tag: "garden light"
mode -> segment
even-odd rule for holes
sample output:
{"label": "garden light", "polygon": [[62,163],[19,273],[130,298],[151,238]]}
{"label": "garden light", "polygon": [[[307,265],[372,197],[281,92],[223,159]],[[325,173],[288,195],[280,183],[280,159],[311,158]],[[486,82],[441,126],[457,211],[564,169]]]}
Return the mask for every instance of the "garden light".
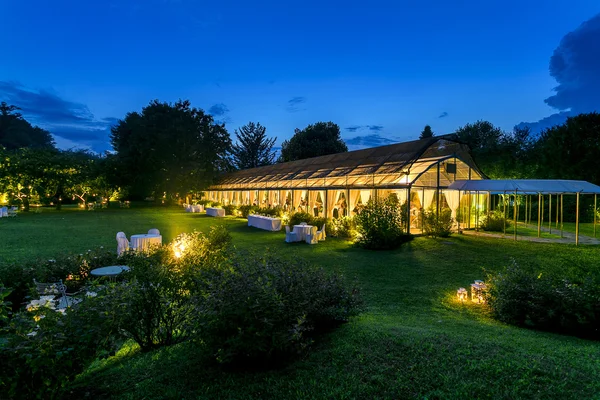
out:
{"label": "garden light", "polygon": [[457,296],[459,301],[464,302],[467,298],[467,290],[464,288],[462,287],[457,290]]}
{"label": "garden light", "polygon": [[471,285],[471,299],[474,303],[476,301],[479,303],[485,302],[485,300],[483,294],[484,292],[487,288],[484,282],[480,280],[474,280],[476,281],[472,284]]}

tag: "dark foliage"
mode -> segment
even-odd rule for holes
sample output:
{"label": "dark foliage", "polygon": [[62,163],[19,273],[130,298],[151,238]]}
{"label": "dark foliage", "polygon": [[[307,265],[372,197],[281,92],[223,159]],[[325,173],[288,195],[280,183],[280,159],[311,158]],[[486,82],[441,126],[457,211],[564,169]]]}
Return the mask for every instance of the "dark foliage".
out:
{"label": "dark foliage", "polygon": [[22,117],[22,115],[18,112],[19,108],[13,105],[9,105],[5,102],[0,102],[0,145],[9,150],[24,148],[54,148],[54,141],[50,132],[32,125]]}
{"label": "dark foliage", "polygon": [[412,237],[404,232],[403,214],[396,198],[392,196],[385,199],[370,200],[360,211],[354,218],[358,234],[356,240],[357,245],[367,249],[378,250],[393,249],[410,240]]}
{"label": "dark foliage", "polygon": [[361,301],[356,287],[347,285],[339,274],[330,274],[299,262],[245,254],[240,254],[232,258],[229,268],[203,269],[198,276],[201,296],[196,297],[198,332],[198,339],[207,345],[211,353],[220,364],[244,364],[248,362],[272,363],[303,352],[313,342],[314,334],[325,331],[347,320],[358,313]]}
{"label": "dark foliage", "polygon": [[285,162],[349,151],[346,145],[342,140],[339,126],[331,122],[320,122],[308,126],[302,130],[296,129],[293,137],[289,140],[283,141],[280,158],[280,162]]}
{"label": "dark foliage", "polygon": [[486,283],[488,284],[487,301],[495,317],[504,322],[537,329],[553,331],[587,337],[596,339],[600,339],[600,276],[597,272],[593,273],[588,273],[581,271],[569,277],[535,272],[533,267],[522,267],[514,261],[501,272],[489,274]]}
{"label": "dark foliage", "polygon": [[277,139],[278,138],[267,138],[266,133],[266,128],[259,123],[250,122],[235,131],[237,142],[232,147],[231,152],[235,168],[242,169],[253,168],[273,164],[275,159],[275,154],[272,149]]}

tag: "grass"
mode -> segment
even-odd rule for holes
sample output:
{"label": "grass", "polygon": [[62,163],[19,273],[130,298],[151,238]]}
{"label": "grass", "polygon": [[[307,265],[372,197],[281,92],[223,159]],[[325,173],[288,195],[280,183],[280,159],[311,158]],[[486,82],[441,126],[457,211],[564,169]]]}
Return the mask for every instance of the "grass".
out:
{"label": "grass", "polygon": [[214,223],[225,224],[231,232],[237,247],[278,253],[291,258],[303,258],[330,270],[339,270],[351,278],[356,277],[363,289],[367,310],[361,315],[323,339],[307,355],[280,370],[247,372],[223,370],[208,363],[201,349],[185,343],[143,354],[129,343],[114,357],[96,363],[73,384],[71,398],[167,399],[192,398],[273,399],[294,398],[507,398],[561,399],[600,398],[600,343],[508,326],[491,319],[484,305],[458,303],[455,299],[457,289],[485,276],[481,268],[498,269],[514,257],[520,262],[536,264],[540,270],[570,268],[576,264],[595,268],[600,251],[597,246],[522,242],[461,235],[443,239],[417,238],[396,251],[374,252],[354,248],[346,241],[329,238],[315,246],[283,243],[283,233],[266,232],[247,227],[244,220],[228,218],[219,220],[174,209],[147,209],[46,212],[0,221],[0,235],[3,239],[0,258],[24,259],[34,256],[51,257],[61,250],[80,252],[99,245],[116,247],[115,234],[121,229],[128,235],[144,232],[151,228],[159,228],[166,242],[178,234],[195,229],[206,231]]}

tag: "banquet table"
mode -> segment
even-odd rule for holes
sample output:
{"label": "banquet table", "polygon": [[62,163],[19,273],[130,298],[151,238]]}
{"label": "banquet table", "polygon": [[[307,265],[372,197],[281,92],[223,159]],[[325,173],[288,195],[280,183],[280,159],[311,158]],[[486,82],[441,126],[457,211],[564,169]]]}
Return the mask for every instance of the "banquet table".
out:
{"label": "banquet table", "polygon": [[280,231],[282,226],[281,219],[277,218],[270,217],[257,215],[248,215],[248,226],[250,226],[265,230],[272,231]]}
{"label": "banquet table", "polygon": [[297,236],[299,241],[304,241],[306,240],[306,236],[308,233],[309,235],[312,228],[312,225],[294,225],[293,228],[293,232],[295,232]]}
{"label": "banquet table", "polygon": [[148,250],[151,246],[160,245],[162,244],[162,236],[155,234],[137,234],[131,236],[130,247],[138,251]]}
{"label": "banquet table", "polygon": [[225,217],[225,210],[221,208],[216,208],[208,207],[210,208],[206,208],[206,213],[208,216],[219,217]]}

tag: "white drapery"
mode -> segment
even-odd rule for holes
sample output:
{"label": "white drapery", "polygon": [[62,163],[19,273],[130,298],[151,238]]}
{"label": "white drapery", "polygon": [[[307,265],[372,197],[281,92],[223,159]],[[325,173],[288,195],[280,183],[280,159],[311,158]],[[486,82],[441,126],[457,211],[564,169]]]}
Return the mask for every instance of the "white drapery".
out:
{"label": "white drapery", "polygon": [[269,207],[273,207],[275,202],[275,191],[270,190],[266,193],[268,193],[267,198],[267,203]]}
{"label": "white drapery", "polygon": [[360,196],[362,204],[364,205],[368,204],[367,203],[371,198],[371,190],[361,190],[360,192]]}
{"label": "white drapery", "polygon": [[356,206],[358,205],[358,200],[359,200],[361,196],[361,192],[358,190],[349,190],[350,201],[349,208],[349,213],[350,215],[354,215]]}
{"label": "white drapery", "polygon": [[393,192],[396,196],[398,199],[400,205],[402,205],[406,203],[407,197],[407,190],[405,189],[401,189],[399,190],[394,190]]}
{"label": "white drapery", "polygon": [[337,190],[328,190],[327,193],[327,217],[333,217],[333,211],[341,195],[341,191]]}
{"label": "white drapery", "polygon": [[250,191],[249,192],[249,204],[253,206],[256,200],[256,191],[254,190]]}
{"label": "white drapery", "polygon": [[423,204],[423,209],[428,209],[432,204],[433,200],[436,190],[430,189],[424,189]]}
{"label": "white drapery", "polygon": [[443,193],[450,209],[451,209],[453,219],[456,219],[457,210],[460,204],[460,192],[456,190],[444,190]]}

